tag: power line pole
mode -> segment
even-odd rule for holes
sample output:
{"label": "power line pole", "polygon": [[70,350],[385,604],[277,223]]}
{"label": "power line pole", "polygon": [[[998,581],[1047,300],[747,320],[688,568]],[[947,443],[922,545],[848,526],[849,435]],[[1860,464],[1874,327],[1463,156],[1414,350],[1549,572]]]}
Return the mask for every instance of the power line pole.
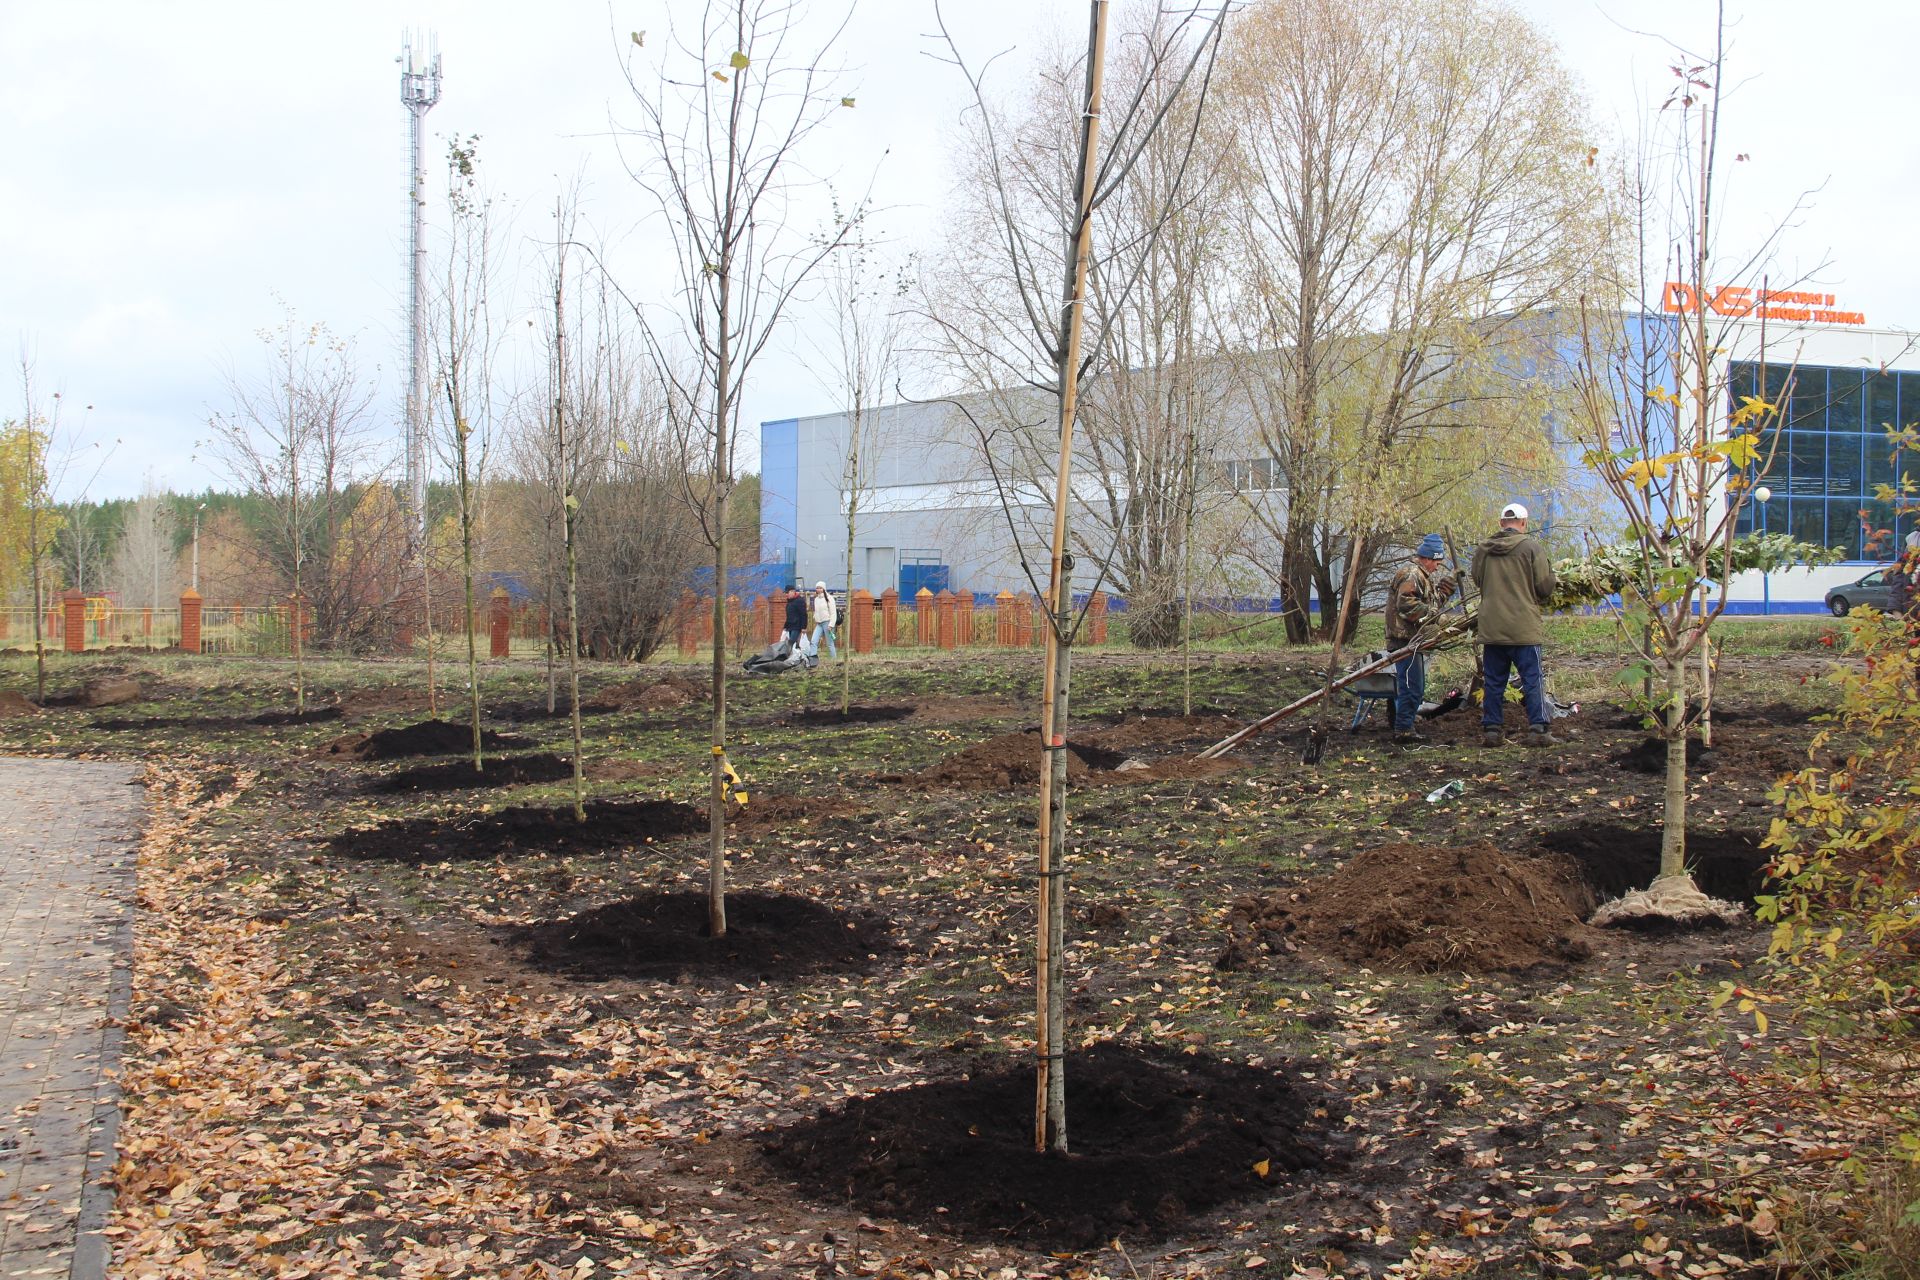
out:
{"label": "power line pole", "polygon": [[401,101],[409,112],[409,174],[408,187],[410,234],[409,353],[409,389],[406,407],[407,423],[406,481],[409,506],[409,536],[414,552],[423,552],[426,542],[427,452],[428,387],[426,317],[424,307],[425,269],[425,178],[423,152],[423,124],[426,113],[437,103],[441,90],[441,60],[435,35],[427,34],[421,62],[416,63],[413,35],[403,35],[402,54],[396,59],[401,65]]}

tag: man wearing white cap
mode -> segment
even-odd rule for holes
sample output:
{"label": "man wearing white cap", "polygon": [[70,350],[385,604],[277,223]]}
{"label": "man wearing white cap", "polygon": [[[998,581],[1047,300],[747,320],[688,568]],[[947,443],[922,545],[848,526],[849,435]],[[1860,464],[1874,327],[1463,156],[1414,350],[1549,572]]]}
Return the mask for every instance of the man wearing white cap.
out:
{"label": "man wearing white cap", "polygon": [[837,658],[837,646],[834,633],[837,622],[837,602],[824,581],[818,581],[811,599],[812,613],[814,623],[813,636],[814,647],[818,651],[823,635],[830,658]]}
{"label": "man wearing white cap", "polygon": [[1481,593],[1477,630],[1478,642],[1484,646],[1483,745],[1501,746],[1505,695],[1510,673],[1518,673],[1530,730],[1526,739],[1532,747],[1558,744],[1551,734],[1540,664],[1540,651],[1545,638],[1542,610],[1550,602],[1556,582],[1544,546],[1526,534],[1528,509],[1516,502],[1507,504],[1500,513],[1500,530],[1479,545],[1470,572]]}

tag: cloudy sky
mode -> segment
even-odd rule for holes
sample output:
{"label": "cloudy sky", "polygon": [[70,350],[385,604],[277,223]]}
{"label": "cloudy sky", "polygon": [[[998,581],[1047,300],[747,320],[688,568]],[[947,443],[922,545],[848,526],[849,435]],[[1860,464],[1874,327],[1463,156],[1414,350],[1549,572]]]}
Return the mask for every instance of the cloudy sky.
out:
{"label": "cloudy sky", "polygon": [[[451,134],[478,134],[489,185],[512,213],[510,247],[530,285],[555,191],[578,177],[584,186],[583,216],[640,279],[647,273],[650,204],[626,175],[612,141],[611,124],[631,117],[618,67],[630,29],[661,32],[692,0],[527,4],[522,0],[431,0],[313,6],[91,1],[0,6],[0,330],[12,365],[22,344],[105,465],[73,467],[69,487],[97,471],[92,496],[133,494],[147,477],[181,491],[227,482],[202,449],[207,417],[229,405],[229,379],[258,376],[261,331],[281,317],[280,302],[355,339],[361,358],[380,367],[382,420],[397,420],[403,380],[407,139],[395,62],[404,23],[435,30],[446,62],[443,98],[428,118],[430,162]],[[1920,102],[1909,51],[1920,46],[1920,7],[1907,0],[1827,0],[1815,11],[1802,0],[1728,0],[1735,23],[1724,145],[1751,157],[1736,173],[1726,243],[1761,234],[1812,191],[1787,234],[1779,267],[1787,278],[1807,273],[1875,326],[1920,327],[1920,256],[1910,251],[1920,156],[1905,140]],[[857,109],[837,115],[812,168],[850,191],[873,181],[900,244],[930,240],[950,192],[944,154],[965,90],[954,71],[931,58],[932,0],[861,0],[843,50]],[[1667,40],[1704,48],[1711,37],[1711,0],[1513,0],[1556,39],[1603,123],[1626,132],[1667,87]],[[1011,86],[1021,50],[1084,26],[1083,0],[953,0],[947,14],[969,55],[1017,50],[999,70]],[[793,332],[758,367],[744,406],[748,422],[825,411],[832,400],[809,366],[805,334]],[[19,414],[17,376],[0,380],[0,417]]]}

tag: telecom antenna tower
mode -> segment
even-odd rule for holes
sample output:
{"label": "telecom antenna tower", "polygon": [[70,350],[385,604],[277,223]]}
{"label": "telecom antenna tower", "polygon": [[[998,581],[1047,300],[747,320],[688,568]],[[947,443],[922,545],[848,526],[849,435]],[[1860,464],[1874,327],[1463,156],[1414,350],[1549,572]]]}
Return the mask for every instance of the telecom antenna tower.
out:
{"label": "telecom antenna tower", "polygon": [[423,155],[423,118],[440,98],[442,74],[436,35],[426,34],[422,61],[417,64],[413,35],[403,34],[400,88],[402,102],[409,112],[409,221],[410,225],[409,362],[409,388],[406,409],[407,444],[406,465],[410,536],[416,553],[426,547],[427,509],[428,339],[424,301],[426,258],[425,229],[425,175]]}

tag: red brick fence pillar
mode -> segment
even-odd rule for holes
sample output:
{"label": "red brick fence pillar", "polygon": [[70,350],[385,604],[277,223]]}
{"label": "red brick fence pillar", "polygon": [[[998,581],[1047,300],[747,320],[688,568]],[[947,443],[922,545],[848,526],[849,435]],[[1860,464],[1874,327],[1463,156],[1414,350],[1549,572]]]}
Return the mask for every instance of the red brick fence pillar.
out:
{"label": "red brick fence pillar", "polygon": [[179,601],[180,621],[179,646],[185,653],[200,654],[202,646],[202,596],[190,587],[181,593]]}
{"label": "red brick fence pillar", "polygon": [[73,653],[83,652],[85,648],[85,631],[87,599],[84,593],[76,589],[62,593],[63,634],[65,651]]}
{"label": "red brick fence pillar", "polygon": [[1108,625],[1108,599],[1103,591],[1095,591],[1089,601],[1088,608],[1088,627],[1090,644],[1098,645],[1107,643]]}
{"label": "red brick fence pillar", "polygon": [[504,587],[496,587],[489,595],[490,616],[489,621],[490,656],[495,659],[503,659],[509,656],[511,632],[511,603],[509,594]]}
{"label": "red brick fence pillar", "polygon": [[863,589],[857,589],[849,596],[848,642],[854,652],[863,654],[872,652],[874,645],[874,599],[871,593]]}
{"label": "red brick fence pillar", "polygon": [[881,595],[881,609],[882,619],[881,642],[890,647],[898,645],[898,590],[890,585]]}

